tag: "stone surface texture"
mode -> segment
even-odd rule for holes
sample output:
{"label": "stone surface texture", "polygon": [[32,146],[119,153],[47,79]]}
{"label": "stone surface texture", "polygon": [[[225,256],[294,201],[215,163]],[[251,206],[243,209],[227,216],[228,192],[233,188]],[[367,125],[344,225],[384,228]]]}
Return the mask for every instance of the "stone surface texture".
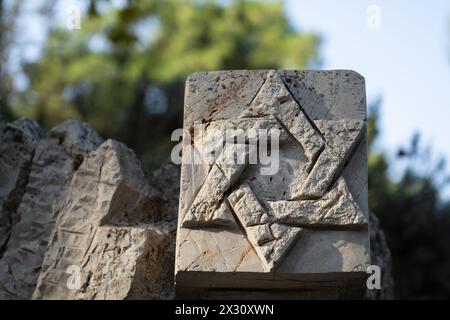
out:
{"label": "stone surface texture", "polygon": [[[142,169],[134,153],[123,144],[110,140],[104,142],[89,125],[76,121],[67,121],[45,133],[34,121],[22,119],[9,123],[0,119],[0,299],[171,299],[175,297],[174,273],[176,269],[177,294],[209,298],[288,298],[321,298],[362,297],[370,299],[389,299],[393,297],[390,252],[375,216],[370,215],[370,253],[372,263],[380,265],[382,270],[382,290],[361,293],[361,275],[368,260],[366,166],[365,131],[358,132],[358,126],[365,121],[364,79],[350,71],[321,72],[293,71],[270,72],[264,70],[197,73],[188,79],[185,112],[185,127],[191,129],[198,120],[205,133],[191,137],[195,151],[184,146],[183,157],[200,156],[202,162],[181,168],[169,163],[156,170],[147,172]],[[225,160],[233,155],[233,147],[218,138],[217,132],[225,128],[258,129],[280,129],[280,169],[276,175],[260,175],[264,165],[254,165],[247,160],[255,153],[245,148],[250,142],[244,138],[236,148],[246,156],[240,165],[229,165]],[[329,151],[338,157],[329,157],[340,174],[329,173],[321,179],[332,182],[330,188],[313,190],[303,186],[322,155]],[[222,185],[212,183],[201,193],[209,174],[228,180]],[[251,106],[271,113],[261,118],[248,110]],[[339,137],[338,146],[328,138],[326,128]],[[287,118],[277,111],[283,104],[292,116]],[[223,152],[215,155],[213,145],[224,145]],[[186,212],[196,207],[191,218],[183,219]],[[341,132],[341,122],[346,122],[348,130]],[[198,152],[202,146],[207,150],[206,157]],[[242,134],[237,131],[232,138],[241,139]],[[318,214],[328,207],[331,214]],[[302,112],[294,113],[296,102]],[[303,136],[307,134],[312,137],[311,142]]]}
{"label": "stone surface texture", "polygon": [[[171,239],[170,229],[157,225],[162,204],[160,191],[150,186],[133,151],[120,143],[108,139],[96,150],[88,155],[74,175],[70,186],[70,190],[64,199],[54,232],[51,236],[35,292],[33,297],[37,299],[123,299],[135,296],[151,298],[159,295],[158,279],[153,277],[161,270],[164,259],[164,251]],[[78,284],[67,285],[67,276],[71,269],[76,270]]]}
{"label": "stone surface texture", "polygon": [[37,124],[27,119],[21,119],[11,124],[0,120],[0,182],[1,253],[0,258],[0,299],[168,299],[174,297],[173,277],[179,184],[179,168],[171,163],[151,172],[144,172],[132,151],[122,144],[111,140],[104,142],[89,125],[76,121],[67,121],[55,127],[44,134]]}
{"label": "stone surface texture", "polygon": [[[35,147],[32,159],[28,166],[29,170],[21,200],[15,211],[16,219],[14,223],[0,263],[0,298],[7,299],[16,299],[31,298],[45,253],[47,242],[59,212],[59,203],[68,186],[73,173],[86,154],[100,143],[101,139],[93,129],[86,124],[74,121],[67,121],[49,131],[46,137],[34,142]],[[27,121],[21,121],[21,130],[35,137],[39,137],[39,131],[36,125]],[[84,146],[81,150],[79,146]]]}
{"label": "stone surface texture", "polygon": [[370,232],[371,258],[371,264],[380,266],[381,274],[381,290],[367,290],[365,298],[375,300],[383,299],[390,300],[395,298],[394,289],[395,285],[392,272],[392,262],[390,250],[387,244],[384,232],[380,227],[379,220],[373,212],[370,212],[370,221],[371,225]]}
{"label": "stone surface texture", "polygon": [[37,128],[35,131],[33,127],[38,128],[36,124],[30,121],[22,120],[12,123],[0,120],[0,218],[0,260],[7,248],[8,242],[11,236],[12,229],[20,218],[17,214],[17,209],[24,193],[30,171],[32,161],[38,140],[41,138],[42,134]]}
{"label": "stone surface texture", "polygon": [[[242,289],[257,291],[275,289],[266,283],[272,279],[280,279],[280,288],[293,286],[299,292],[308,287],[311,292],[321,287],[320,278],[330,282],[323,296],[334,295],[345,286],[361,287],[339,295],[343,297],[362,294],[366,269],[370,259],[368,226],[369,216],[367,204],[367,169],[366,110],[364,79],[354,71],[286,71],[263,70],[259,71],[234,71],[202,72],[191,75],[186,83],[184,130],[194,134],[184,141],[176,256],[176,290],[179,297],[194,295],[206,297],[212,292],[220,298],[220,291]],[[275,174],[261,175],[263,164],[251,162],[250,132],[258,128],[275,128],[279,129],[279,167]],[[222,149],[206,160],[204,155],[199,156],[202,161],[191,162],[192,154],[211,149],[222,143]],[[213,136],[227,135],[230,128],[248,138],[234,137],[235,146],[234,151],[229,140],[215,140]],[[244,155],[244,161],[228,162],[225,170],[221,159],[233,159],[233,152]],[[221,283],[222,275],[235,277],[237,282]],[[263,141],[261,135],[255,135],[259,148]],[[311,283],[306,286],[301,285],[304,279],[311,279]],[[196,128],[200,122],[203,130],[200,135]]]}

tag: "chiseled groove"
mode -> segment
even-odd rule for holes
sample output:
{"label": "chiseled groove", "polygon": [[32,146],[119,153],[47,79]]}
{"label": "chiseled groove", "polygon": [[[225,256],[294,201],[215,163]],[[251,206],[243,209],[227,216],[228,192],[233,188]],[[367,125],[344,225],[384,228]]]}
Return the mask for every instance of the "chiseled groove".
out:
{"label": "chiseled groove", "polygon": [[354,151],[358,148],[362,140],[363,133],[363,129],[367,128],[364,124],[357,136],[353,145],[347,152],[347,156],[342,159],[342,165],[338,168],[336,172],[335,172],[330,184],[325,192],[325,193],[330,191],[337,182],[337,181],[341,176],[343,172],[354,155]]}
{"label": "chiseled groove", "polygon": [[[276,116],[274,114],[274,116],[276,120],[279,124],[287,133],[291,139],[300,145],[304,150],[305,148],[301,142],[297,140],[289,130],[287,126],[283,123],[283,121]],[[316,163],[320,155],[323,151],[325,148],[325,143],[324,143],[319,150],[315,156],[311,159],[311,163],[308,166],[307,171],[308,175],[312,170]],[[322,135],[320,135],[322,138],[323,139]]]}
{"label": "chiseled groove", "polygon": [[[253,97],[248,104],[248,106],[251,106],[253,103],[256,97],[257,97],[265,83],[267,82],[268,77],[267,77],[271,70],[273,69],[270,69],[265,71],[265,76],[264,80],[258,89]],[[273,71],[275,71],[274,69]]]}
{"label": "chiseled groove", "polygon": [[256,253],[257,258],[259,259],[261,264],[264,268],[265,270],[267,264],[260,255],[259,250],[256,246],[256,244],[254,244],[250,241],[249,237],[245,228],[241,222],[234,209],[234,208],[229,201],[227,197],[226,199],[228,206],[229,204],[230,210],[238,226],[242,233],[245,237],[249,244],[253,249]]}
{"label": "chiseled groove", "polygon": [[277,72],[279,74],[279,78],[280,78],[284,86],[289,93],[293,100],[295,101],[299,108],[301,112],[305,115],[306,119],[310,122],[312,126],[315,130],[322,138],[325,142],[326,141],[323,135],[316,125],[315,125],[314,121],[311,120],[309,116],[302,107],[295,97],[295,96],[291,91],[288,86],[283,79],[283,77]]}

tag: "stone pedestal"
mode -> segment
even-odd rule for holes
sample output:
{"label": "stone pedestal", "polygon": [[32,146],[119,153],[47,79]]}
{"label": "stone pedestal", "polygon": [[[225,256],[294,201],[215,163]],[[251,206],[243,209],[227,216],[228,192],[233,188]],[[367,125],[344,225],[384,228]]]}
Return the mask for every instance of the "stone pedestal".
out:
{"label": "stone pedestal", "polygon": [[191,75],[186,83],[180,200],[176,253],[176,295],[180,298],[331,298],[362,297],[365,289],[366,268],[369,262],[367,187],[367,153],[365,79],[353,71],[289,71],[259,70],[255,71],[234,71],[202,72]]}

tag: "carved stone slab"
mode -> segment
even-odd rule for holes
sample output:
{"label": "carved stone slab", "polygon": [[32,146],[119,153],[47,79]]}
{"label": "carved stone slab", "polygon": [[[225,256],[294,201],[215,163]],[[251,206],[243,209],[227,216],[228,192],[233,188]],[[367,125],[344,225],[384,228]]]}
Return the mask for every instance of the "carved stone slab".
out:
{"label": "carved stone slab", "polygon": [[[255,71],[234,71],[202,72],[191,75],[186,83],[180,202],[176,254],[176,288],[178,297],[229,297],[229,292],[236,289],[236,297],[242,297],[238,290],[244,288],[247,295],[252,292],[254,297],[277,297],[278,291],[292,290],[292,297],[331,297],[358,296],[364,289],[366,268],[369,263],[367,188],[366,104],[364,78],[352,71],[293,71],[259,70]],[[346,289],[354,287],[355,291],[341,292],[345,282]],[[264,145],[270,152],[260,153]]]}

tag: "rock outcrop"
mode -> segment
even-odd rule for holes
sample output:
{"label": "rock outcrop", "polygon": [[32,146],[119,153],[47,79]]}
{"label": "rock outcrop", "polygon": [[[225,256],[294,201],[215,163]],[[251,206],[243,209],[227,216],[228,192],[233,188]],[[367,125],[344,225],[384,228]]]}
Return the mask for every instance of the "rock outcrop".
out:
{"label": "rock outcrop", "polygon": [[371,225],[370,234],[371,256],[371,264],[379,266],[381,271],[381,290],[366,290],[366,299],[394,299],[394,283],[392,271],[392,264],[391,253],[386,241],[384,232],[380,227],[379,221],[375,214],[371,212],[369,217]]}
{"label": "rock outcrop", "polygon": [[11,236],[11,231],[13,227],[19,219],[16,213],[24,193],[30,171],[32,161],[37,142],[42,135],[36,123],[28,120],[22,120],[12,123],[8,123],[0,120],[0,218],[0,260],[6,251],[8,242]]}
{"label": "rock outcrop", "polygon": [[[111,140],[103,141],[89,125],[76,121],[67,121],[44,134],[35,122],[25,119],[10,123],[0,120],[0,299],[170,299],[174,297],[173,278],[176,228],[178,209],[180,172],[179,167],[169,163],[154,171],[144,172],[133,151],[122,144]],[[367,292],[367,298],[392,298],[390,270],[390,255],[381,231],[371,216],[371,233],[372,263],[380,265],[383,271],[382,292]]]}
{"label": "rock outcrop", "polygon": [[63,201],[62,207],[55,230],[50,240],[34,296],[37,299],[112,299],[141,298],[163,298],[156,276],[163,267],[165,251],[171,240],[171,231],[166,224],[160,224],[164,203],[161,192],[149,184],[133,151],[117,141],[108,140],[86,157],[72,179],[70,190]]}
{"label": "rock outcrop", "polygon": [[0,122],[0,259],[0,299],[131,299],[167,299],[173,297],[173,268],[179,174],[175,165],[167,164],[158,170],[148,173],[143,172],[133,151],[122,144],[111,140],[104,142],[89,125],[76,121],[67,121],[53,128],[45,135],[36,123],[25,118],[13,123]]}
{"label": "rock outcrop", "polygon": [[[59,212],[59,205],[72,177],[74,172],[87,154],[98,146],[101,140],[97,133],[87,124],[74,121],[67,121],[49,131],[46,137],[41,139],[40,132],[36,124],[23,120],[17,124],[16,132],[21,132],[22,136],[31,137],[32,144],[32,159],[24,162],[26,177],[26,183],[17,180],[16,185],[24,184],[23,189],[16,197],[20,197],[20,202],[15,208],[11,225],[11,230],[7,242],[4,246],[4,253],[0,262],[0,299],[26,299],[31,298],[45,253],[49,237]],[[12,156],[8,151],[4,156]]]}

